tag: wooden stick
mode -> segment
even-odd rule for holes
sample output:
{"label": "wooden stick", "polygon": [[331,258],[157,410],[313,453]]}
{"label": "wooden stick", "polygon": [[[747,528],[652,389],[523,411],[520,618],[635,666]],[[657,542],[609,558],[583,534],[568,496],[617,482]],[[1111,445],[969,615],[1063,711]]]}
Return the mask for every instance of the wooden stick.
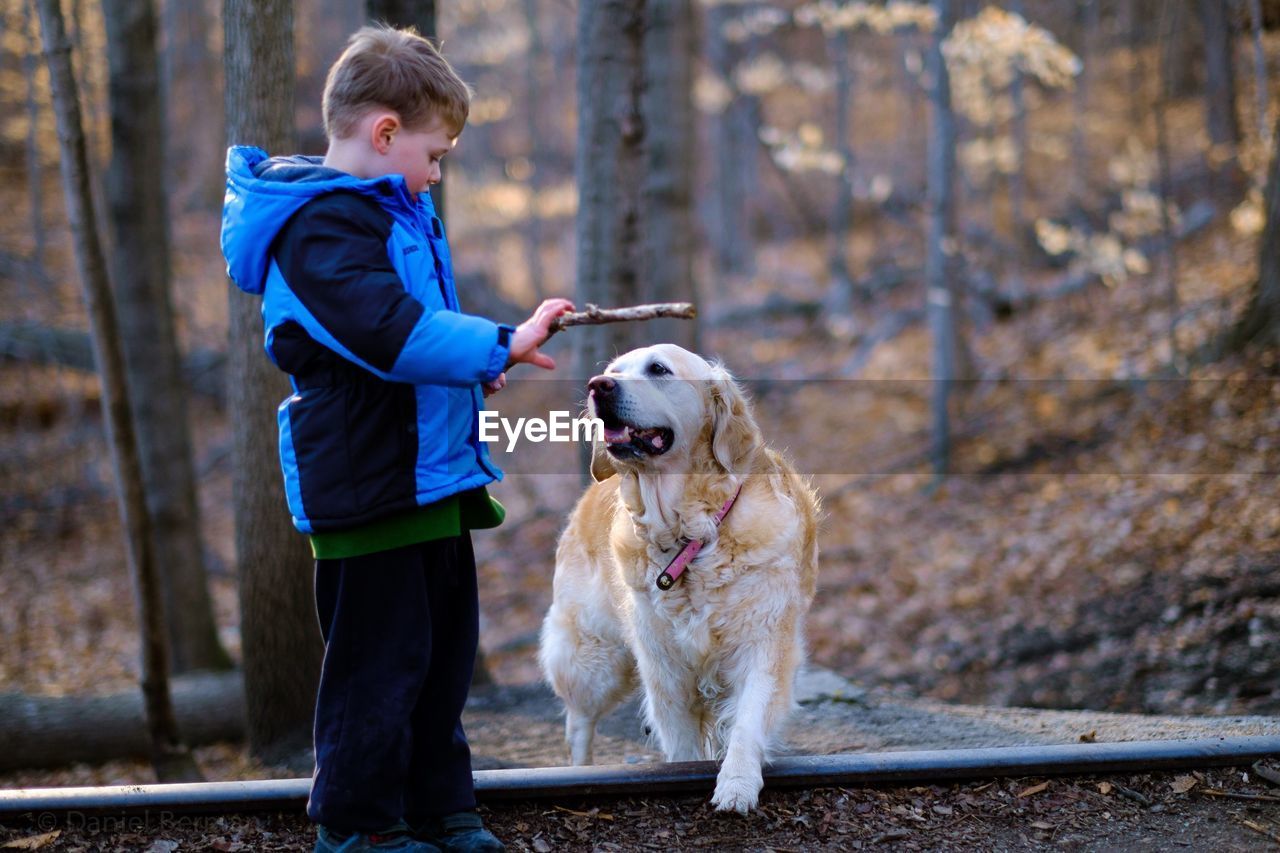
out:
{"label": "wooden stick", "polygon": [[1237,818],[1238,822],[1246,827],[1275,841],[1280,843],[1280,835],[1257,823],[1248,819]]}
{"label": "wooden stick", "polygon": [[1202,794],[1218,797],[1250,801],[1273,802],[1280,802],[1280,797],[1258,794],[1254,794],[1230,792],[1211,788],[1202,788],[1196,789]]}
{"label": "wooden stick", "polygon": [[570,326],[585,325],[594,325],[618,322],[647,320],[659,318],[669,318],[692,319],[696,317],[696,307],[691,303],[657,303],[613,309],[602,309],[588,302],[585,311],[562,314],[554,320],[550,328],[552,334]]}

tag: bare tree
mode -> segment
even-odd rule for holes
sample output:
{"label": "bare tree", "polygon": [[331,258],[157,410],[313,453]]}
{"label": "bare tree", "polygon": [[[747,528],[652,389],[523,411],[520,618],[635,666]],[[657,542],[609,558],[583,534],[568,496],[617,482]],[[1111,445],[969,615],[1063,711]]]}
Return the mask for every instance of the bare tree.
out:
{"label": "bare tree", "polygon": [[1072,167],[1071,196],[1073,203],[1081,208],[1087,203],[1089,146],[1083,118],[1088,113],[1090,88],[1094,77],[1094,61],[1098,31],[1100,0],[1080,0],[1077,9],[1079,19],[1080,46],[1077,52],[1081,59],[1081,72],[1077,78],[1074,93],[1074,107],[1079,120],[1075,121],[1072,128]]}
{"label": "bare tree", "polygon": [[[1011,87],[1011,97],[1014,105],[1012,121],[1013,127],[1012,131],[1017,155],[1017,163],[1015,171],[1008,181],[1010,198],[1012,230],[1015,235],[1021,235],[1025,222],[1025,205],[1027,178],[1026,161],[1030,146],[1029,146],[1025,89],[1025,76],[1020,67],[1015,67]],[[1022,0],[1012,0],[1011,10],[1025,19],[1026,13]]]}
{"label": "bare tree", "polygon": [[101,380],[102,403],[117,485],[119,503],[137,600],[142,650],[142,683],[153,765],[160,781],[187,781],[201,778],[197,766],[180,739],[170,689],[162,600],[139,456],[105,254],[96,225],[88,155],[79,104],[79,96],[62,9],[58,0],[38,0],[43,50],[48,63],[61,151],[61,170],[79,277],[90,321],[96,362]]}
{"label": "bare tree", "polygon": [[[298,761],[309,750],[321,651],[313,604],[311,555],[305,539],[290,526],[277,454],[275,408],[290,392],[284,376],[264,357],[259,300],[229,287],[228,405],[233,429],[233,487],[248,731],[252,754],[267,762]],[[292,0],[224,0],[226,123],[229,144],[256,144],[268,150],[287,150],[292,146],[294,67]]]}
{"label": "bare tree", "polygon": [[420,35],[431,38],[436,35],[437,17],[436,0],[365,0],[366,15],[369,20],[382,22],[398,27],[414,27]]}
{"label": "bare tree", "polygon": [[[413,27],[421,36],[437,41],[437,7],[436,0],[365,0],[365,11],[367,20],[384,23],[401,28]],[[442,181],[430,187],[430,194],[438,216],[443,220],[445,208],[445,188]],[[446,167],[442,162],[442,174]]]}
{"label": "bare tree", "polygon": [[1268,84],[1266,56],[1262,38],[1263,24],[1263,15],[1260,0],[1247,0],[1254,63],[1254,85],[1256,105],[1255,109],[1259,138],[1265,146],[1269,145],[1267,116],[1268,112]]}
{"label": "bare tree", "polygon": [[[1265,224],[1259,242],[1259,267],[1258,278],[1248,306],[1236,325],[1227,335],[1226,344],[1229,349],[1237,350],[1251,343],[1263,346],[1280,346],[1280,153],[1273,150],[1264,194]],[[1280,139],[1280,120],[1273,132],[1273,139]]]}
{"label": "bare tree", "polygon": [[[643,301],[669,302],[693,299],[694,236],[692,202],[695,165],[695,116],[693,104],[693,63],[696,41],[692,0],[646,0],[643,45],[644,83],[640,106],[644,116],[643,253]],[[645,334],[653,340],[673,343],[696,350],[697,323],[663,318],[653,322]]]}
{"label": "bare tree", "polygon": [[[23,70],[26,86],[28,127],[27,148],[27,169],[28,195],[30,202],[30,218],[34,241],[33,270],[37,279],[42,280],[47,276],[44,267],[47,239],[44,223],[44,199],[43,172],[39,139],[40,104],[37,94],[37,75],[39,63],[38,47],[29,46],[23,57]],[[23,0],[24,27],[33,45],[38,39],[30,1]]]}
{"label": "bare tree", "polygon": [[539,21],[537,0],[523,0],[523,8],[530,41],[526,52],[525,83],[525,105],[528,142],[526,155],[530,172],[528,209],[525,227],[526,254],[532,293],[538,302],[545,298],[545,290],[542,254],[544,236],[538,207],[539,199],[545,185],[544,170],[541,166],[540,148],[543,143],[542,118],[542,63],[543,47]]}
{"label": "bare tree", "polygon": [[219,642],[209,594],[199,528],[192,446],[170,291],[169,240],[164,182],[165,138],[157,49],[156,14],[151,0],[102,0],[107,38],[112,155],[107,177],[107,201],[115,239],[111,268],[128,381],[166,615],[173,672],[230,668],[231,661]]}
{"label": "bare tree", "polygon": [[932,119],[927,159],[928,181],[928,233],[925,266],[925,283],[929,322],[933,341],[932,376],[933,445],[931,454],[935,478],[948,472],[950,451],[949,397],[957,369],[957,329],[951,258],[956,252],[955,191],[955,163],[956,125],[951,100],[949,75],[941,47],[956,21],[952,0],[935,0],[938,22],[927,59]]}
{"label": "bare tree", "polygon": [[[749,273],[755,264],[748,226],[748,186],[754,175],[754,160],[757,144],[754,138],[756,128],[752,123],[750,98],[737,92],[714,117],[711,128],[712,149],[715,153],[712,210],[710,234],[714,250],[715,268],[719,277]],[[726,83],[730,82],[741,52],[723,36],[723,27],[739,10],[734,4],[718,3],[708,7],[706,14],[706,50],[711,72]]]}
{"label": "bare tree", "polygon": [[850,115],[854,83],[854,74],[850,55],[852,36],[848,28],[840,28],[826,40],[828,53],[836,72],[834,115],[835,147],[841,158],[841,171],[835,185],[836,194],[830,217],[830,239],[828,249],[828,271],[829,279],[826,303],[835,323],[829,324],[834,328],[852,329],[853,301],[853,284],[846,257],[846,242],[852,222],[854,154],[851,139]]}
{"label": "bare tree", "polygon": [[1207,124],[1212,144],[1230,171],[1234,171],[1235,155],[1242,136],[1236,106],[1235,64],[1228,4],[1222,0],[1198,0],[1197,8],[1204,33],[1204,42],[1206,77],[1204,92]]}
{"label": "bare tree", "polygon": [[167,179],[178,207],[187,206],[206,210],[220,201],[224,188],[223,155],[222,145],[225,134],[222,113],[206,109],[221,96],[221,66],[210,45],[209,33],[217,24],[205,0],[165,0],[160,5],[162,87],[166,118]]}
{"label": "bare tree", "polygon": [[[604,306],[636,304],[642,297],[638,274],[640,191],[642,177],[644,128],[641,107],[644,0],[603,0],[578,4],[577,57],[578,141],[574,168],[580,199],[576,216],[577,256],[575,298],[580,305],[590,301]],[[630,349],[635,341],[633,324],[584,328],[574,338],[575,365],[580,377],[590,376],[619,351]]]}
{"label": "bare tree", "polygon": [[1181,16],[1177,10],[1164,5],[1161,9],[1158,34],[1159,58],[1159,91],[1154,103],[1154,111],[1159,179],[1159,196],[1161,208],[1161,254],[1169,315],[1167,331],[1170,354],[1170,366],[1176,371],[1179,361],[1177,330],[1179,303],[1177,289],[1177,266],[1176,249],[1170,212],[1172,200],[1171,156],[1167,120],[1167,107],[1173,96],[1174,34],[1179,28]]}

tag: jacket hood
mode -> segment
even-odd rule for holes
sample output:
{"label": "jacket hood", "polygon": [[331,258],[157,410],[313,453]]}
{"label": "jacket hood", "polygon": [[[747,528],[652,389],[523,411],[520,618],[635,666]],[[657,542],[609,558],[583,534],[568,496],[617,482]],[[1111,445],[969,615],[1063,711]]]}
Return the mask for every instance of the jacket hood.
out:
{"label": "jacket hood", "polygon": [[322,157],[301,155],[270,157],[259,147],[235,146],[228,149],[226,166],[227,178],[220,239],[228,274],[239,288],[251,294],[263,294],[269,264],[270,248],[278,232],[295,212],[314,197],[337,190],[353,191],[371,195],[384,201],[397,196],[412,207],[412,203],[402,176],[388,175],[372,179],[364,179],[324,166]]}

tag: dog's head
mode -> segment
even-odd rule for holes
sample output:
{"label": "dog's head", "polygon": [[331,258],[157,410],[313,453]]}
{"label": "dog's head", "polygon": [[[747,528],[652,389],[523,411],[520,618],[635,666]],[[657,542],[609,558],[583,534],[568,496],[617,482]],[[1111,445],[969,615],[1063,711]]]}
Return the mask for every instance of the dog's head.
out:
{"label": "dog's head", "polygon": [[642,471],[687,471],[706,461],[735,476],[746,473],[760,444],[758,429],[744,394],[726,368],[670,343],[630,351],[611,362],[605,371],[588,382],[588,409],[604,423],[604,441],[593,446],[592,473],[596,480],[604,480],[622,467]]}

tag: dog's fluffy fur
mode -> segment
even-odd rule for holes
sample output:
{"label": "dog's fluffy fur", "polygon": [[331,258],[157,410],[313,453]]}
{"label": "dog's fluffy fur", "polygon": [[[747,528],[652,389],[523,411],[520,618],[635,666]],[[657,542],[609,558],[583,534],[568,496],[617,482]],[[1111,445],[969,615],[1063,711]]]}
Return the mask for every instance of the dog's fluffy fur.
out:
{"label": "dog's fluffy fur", "polygon": [[[819,502],[814,492],[780,455],[765,447],[746,399],[727,370],[677,346],[665,344],[627,352],[590,383],[589,408],[606,423],[606,443],[595,445],[592,469],[596,481],[580,499],[558,544],[553,603],[542,628],[540,660],[545,676],[567,708],[566,734],[574,764],[590,764],[596,722],[641,684],[646,716],[668,761],[723,759],[712,802],[719,809],[745,813],[757,804],[765,758],[791,708],[794,677],[804,658],[803,622],[816,589]],[[655,580],[687,539],[704,540],[702,551],[671,590],[659,591]],[[719,528],[713,517],[741,485],[739,497]]]}

